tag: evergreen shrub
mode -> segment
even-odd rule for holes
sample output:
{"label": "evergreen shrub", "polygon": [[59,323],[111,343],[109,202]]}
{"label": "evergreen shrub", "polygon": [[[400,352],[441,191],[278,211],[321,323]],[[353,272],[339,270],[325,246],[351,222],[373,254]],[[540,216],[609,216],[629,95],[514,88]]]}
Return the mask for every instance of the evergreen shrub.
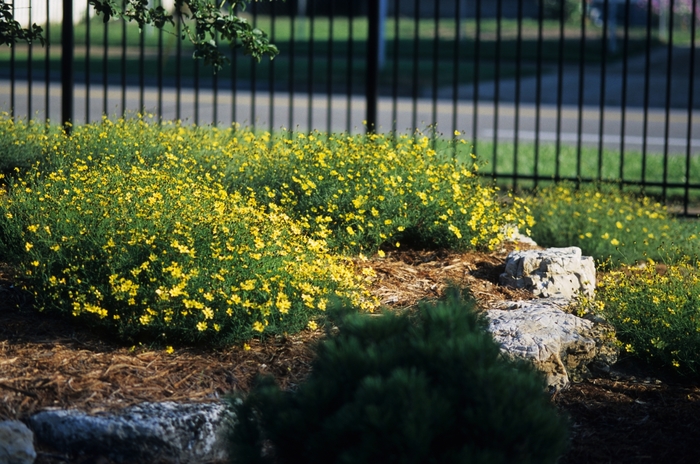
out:
{"label": "evergreen shrub", "polygon": [[232,423],[230,456],[235,463],[402,463],[554,463],[566,445],[566,425],[546,396],[542,377],[528,365],[505,360],[499,356],[499,348],[485,329],[483,319],[475,314],[473,301],[465,302],[454,296],[438,305],[423,304],[415,316],[385,314],[380,317],[352,314],[342,319],[337,333],[319,344],[309,378],[295,391],[281,391],[270,378],[262,378],[248,395],[229,398],[237,419]]}

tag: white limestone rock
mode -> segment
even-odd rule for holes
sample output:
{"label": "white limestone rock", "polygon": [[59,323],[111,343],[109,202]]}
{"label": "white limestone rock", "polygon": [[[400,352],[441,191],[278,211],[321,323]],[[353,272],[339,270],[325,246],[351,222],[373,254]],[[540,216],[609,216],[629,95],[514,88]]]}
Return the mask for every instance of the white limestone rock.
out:
{"label": "white limestone rock", "polygon": [[36,458],[37,454],[34,448],[33,437],[33,433],[24,423],[14,420],[0,422],[0,464],[32,464]]}
{"label": "white limestone rock", "polygon": [[537,297],[562,297],[571,299],[580,294],[590,298],[594,297],[596,278],[594,261],[592,257],[583,257],[579,247],[570,247],[566,248],[549,248],[545,250],[535,250],[513,251],[507,256],[505,272],[500,276],[501,285],[528,289]]}
{"label": "white limestone rock", "polygon": [[544,373],[550,390],[556,391],[568,385],[571,376],[577,378],[587,372],[590,365],[594,364],[603,368],[616,362],[618,351],[614,344],[614,330],[607,324],[595,322],[575,316],[564,311],[570,304],[569,300],[561,298],[546,298],[519,302],[507,301],[485,312],[489,325],[489,330],[505,356],[530,361],[536,368]]}
{"label": "white limestone rock", "polygon": [[40,412],[32,416],[29,422],[39,440],[63,452],[79,452],[103,456],[118,462],[181,463],[203,463],[223,460],[227,458],[224,434],[230,413],[223,404],[180,404],[172,402],[145,403],[125,409],[117,414],[90,415],[76,410],[49,410]]}

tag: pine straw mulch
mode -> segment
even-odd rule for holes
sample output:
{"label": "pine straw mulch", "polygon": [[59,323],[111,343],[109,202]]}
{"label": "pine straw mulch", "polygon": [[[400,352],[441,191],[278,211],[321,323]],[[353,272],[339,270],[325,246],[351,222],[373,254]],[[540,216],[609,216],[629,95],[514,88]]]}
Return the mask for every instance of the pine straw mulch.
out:
{"label": "pine straw mulch", "polygon": [[[324,336],[320,330],[250,342],[250,350],[238,347],[218,351],[190,349],[180,349],[171,354],[143,347],[122,346],[89,329],[50,315],[35,312],[28,297],[13,286],[7,272],[0,269],[0,420],[11,418],[25,419],[34,412],[47,408],[74,408],[93,413],[113,411],[146,401],[215,402],[229,392],[245,392],[258,374],[272,374],[283,388],[295,388],[309,371],[313,344]],[[609,373],[600,373],[557,394],[553,399],[562,412],[571,416],[571,448],[561,460],[561,464],[664,462],[699,464],[700,458],[700,387],[687,381],[651,376],[650,372],[629,362],[621,362]],[[359,266],[371,266],[377,274],[372,291],[389,308],[410,308],[421,300],[441,298],[449,284],[467,286],[482,308],[504,299],[522,299],[531,297],[528,293],[498,286],[498,277],[503,270],[507,250],[492,254],[407,251],[388,253],[386,258],[359,262]],[[67,456],[40,444],[37,464],[110,462],[94,456]]]}

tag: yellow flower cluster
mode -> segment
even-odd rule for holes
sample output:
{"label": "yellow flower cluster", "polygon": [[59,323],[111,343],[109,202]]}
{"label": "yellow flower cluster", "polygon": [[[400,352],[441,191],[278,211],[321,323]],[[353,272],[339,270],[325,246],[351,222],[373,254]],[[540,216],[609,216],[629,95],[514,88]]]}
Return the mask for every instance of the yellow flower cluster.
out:
{"label": "yellow flower cluster", "polygon": [[641,267],[627,268],[606,273],[599,283],[598,297],[602,302],[599,311],[614,325],[625,350],[650,361],[660,363],[669,368],[678,369],[686,373],[700,373],[700,349],[700,270],[696,264],[687,260],[675,265],[658,265],[651,260]]}
{"label": "yellow flower cluster", "polygon": [[531,203],[536,222],[532,230],[534,239],[538,242],[550,246],[580,246],[585,253],[602,260],[611,256],[628,264],[649,257],[659,257],[657,251],[662,243],[668,243],[672,241],[690,251],[700,246],[697,233],[684,233],[684,226],[670,216],[663,205],[647,197],[640,197],[620,191],[617,187],[603,187],[599,189],[588,186],[577,188],[569,184],[561,184],[539,190]]}
{"label": "yellow flower cluster", "polygon": [[253,191],[247,195],[226,190],[223,181],[229,160],[224,152],[215,150],[222,141],[218,131],[153,126],[140,119],[97,124],[76,129],[72,138],[56,136],[52,167],[45,170],[40,166],[10,182],[10,194],[1,205],[3,226],[23,246],[15,251],[18,262],[25,268],[26,281],[44,308],[55,308],[115,328],[124,338],[161,337],[161,341],[225,343],[245,339],[257,333],[278,333],[306,328],[312,318],[324,311],[330,298],[339,298],[365,310],[372,310],[377,304],[363,288],[365,276],[359,278],[348,260],[331,254],[324,240],[303,235],[303,228],[276,205],[260,205]]}
{"label": "yellow flower cluster", "polygon": [[502,232],[506,224],[516,225],[523,229],[531,227],[533,220],[522,200],[511,196],[504,201],[499,200],[497,188],[484,185],[476,175],[478,165],[458,162],[442,156],[430,147],[429,138],[401,136],[394,140],[390,137],[376,134],[365,136],[303,134],[281,137],[271,142],[268,134],[258,137],[247,132],[244,137],[231,139],[225,148],[232,156],[228,185],[237,190],[252,189],[284,208],[317,237],[325,239],[335,248],[350,253],[372,253],[382,246],[393,246],[413,242],[421,246],[439,246],[493,249],[504,239]]}

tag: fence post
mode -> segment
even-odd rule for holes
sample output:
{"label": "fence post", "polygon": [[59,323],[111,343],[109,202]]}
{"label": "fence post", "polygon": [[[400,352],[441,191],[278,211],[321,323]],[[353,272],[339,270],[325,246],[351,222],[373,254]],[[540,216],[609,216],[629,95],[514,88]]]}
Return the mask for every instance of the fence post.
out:
{"label": "fence post", "polygon": [[73,67],[74,49],[73,0],[63,0],[63,16],[61,42],[62,55],[61,56],[61,72],[62,94],[61,98],[62,112],[62,122],[65,132],[70,134],[71,126],[67,123],[72,123],[73,117],[74,89],[74,71]]}
{"label": "fence post", "polygon": [[368,25],[368,29],[366,75],[366,128],[367,132],[376,132],[377,112],[378,84],[379,62],[379,36],[380,0],[369,0]]}

